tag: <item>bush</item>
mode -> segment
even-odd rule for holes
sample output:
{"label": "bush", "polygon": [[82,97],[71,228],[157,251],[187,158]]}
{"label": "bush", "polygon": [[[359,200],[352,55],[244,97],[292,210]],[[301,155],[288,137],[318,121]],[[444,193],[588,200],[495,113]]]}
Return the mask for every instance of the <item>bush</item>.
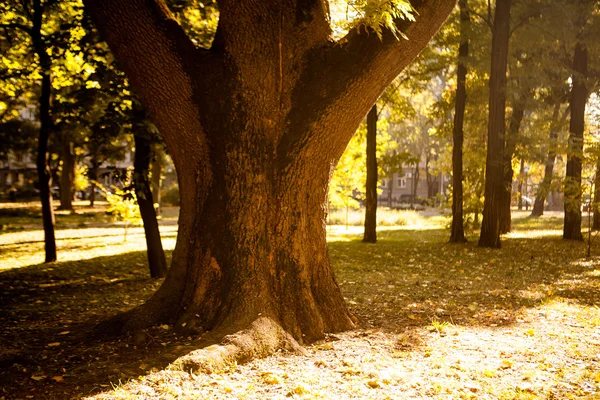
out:
{"label": "bush", "polygon": [[175,206],[179,206],[180,204],[180,197],[179,188],[177,184],[173,184],[168,188],[163,191],[161,198],[161,202],[166,205]]}

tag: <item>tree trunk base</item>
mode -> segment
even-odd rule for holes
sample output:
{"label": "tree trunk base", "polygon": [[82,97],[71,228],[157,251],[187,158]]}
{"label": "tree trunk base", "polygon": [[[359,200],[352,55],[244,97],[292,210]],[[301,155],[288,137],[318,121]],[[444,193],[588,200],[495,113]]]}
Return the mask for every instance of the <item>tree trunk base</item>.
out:
{"label": "tree trunk base", "polygon": [[451,236],[449,243],[457,244],[461,244],[468,243],[468,241],[464,236],[460,237],[453,237]]}
{"label": "tree trunk base", "polygon": [[284,350],[299,354],[305,355],[306,351],[294,338],[272,319],[264,317],[259,317],[248,328],[235,333],[223,336],[222,331],[216,331],[209,335],[214,338],[222,337],[220,343],[197,350],[179,358],[170,365],[168,369],[197,373],[213,373],[221,371],[237,364],[245,363],[255,358],[262,358],[270,356],[279,350]]}

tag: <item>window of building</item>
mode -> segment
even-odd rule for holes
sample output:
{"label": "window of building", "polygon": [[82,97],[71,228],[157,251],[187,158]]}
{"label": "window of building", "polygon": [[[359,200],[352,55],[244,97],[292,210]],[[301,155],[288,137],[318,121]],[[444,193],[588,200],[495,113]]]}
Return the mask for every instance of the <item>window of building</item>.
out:
{"label": "window of building", "polygon": [[406,188],[407,186],[407,178],[403,176],[398,178],[398,186],[401,188]]}

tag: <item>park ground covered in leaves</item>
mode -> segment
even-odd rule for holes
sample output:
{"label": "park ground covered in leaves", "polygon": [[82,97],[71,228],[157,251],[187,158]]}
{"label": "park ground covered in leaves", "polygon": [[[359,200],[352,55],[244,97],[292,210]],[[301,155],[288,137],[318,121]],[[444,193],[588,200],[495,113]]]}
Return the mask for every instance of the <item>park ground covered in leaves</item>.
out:
{"label": "park ground covered in leaves", "polygon": [[[158,326],[130,337],[106,338],[93,329],[98,322],[142,303],[161,283],[148,278],[143,229],[131,227],[124,243],[122,226],[105,221],[101,215],[68,216],[57,233],[61,261],[43,265],[43,233],[3,209],[0,245],[0,398],[64,399],[71,398],[120,399],[270,398],[331,399],[489,398],[493,399],[600,398],[600,245],[593,243],[591,258],[586,258],[586,244],[561,240],[561,220],[557,218],[527,219],[523,213],[515,219],[513,232],[504,237],[502,250],[478,249],[474,234],[464,246],[447,244],[446,219],[413,217],[403,226],[387,226],[380,230],[378,244],[362,244],[359,227],[329,227],[329,248],[338,281],[350,307],[361,322],[357,330],[329,335],[324,341],[307,346],[305,355],[283,353],[203,374],[168,367],[176,359],[205,344],[202,338],[170,325]],[[168,254],[174,246],[176,226],[167,222],[160,227]]]}

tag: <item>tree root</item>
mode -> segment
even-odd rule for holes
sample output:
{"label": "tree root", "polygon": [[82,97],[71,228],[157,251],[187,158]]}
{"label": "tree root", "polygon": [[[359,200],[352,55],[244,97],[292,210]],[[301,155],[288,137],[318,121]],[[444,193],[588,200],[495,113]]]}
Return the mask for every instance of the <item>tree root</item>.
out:
{"label": "tree root", "polygon": [[278,324],[270,318],[262,317],[253,322],[249,328],[224,337],[220,344],[212,345],[192,352],[175,360],[169,367],[169,369],[179,370],[196,373],[211,373],[224,370],[237,364],[247,362],[254,358],[264,358],[280,350],[285,350],[300,354],[306,354],[306,350],[288,333]]}

